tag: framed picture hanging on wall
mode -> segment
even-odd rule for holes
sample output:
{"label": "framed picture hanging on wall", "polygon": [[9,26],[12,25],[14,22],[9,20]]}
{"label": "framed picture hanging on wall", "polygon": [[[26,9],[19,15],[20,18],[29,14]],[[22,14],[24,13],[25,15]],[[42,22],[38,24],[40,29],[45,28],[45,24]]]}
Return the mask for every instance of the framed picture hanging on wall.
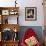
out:
{"label": "framed picture hanging on wall", "polygon": [[35,7],[26,7],[25,10],[25,20],[28,21],[33,21],[37,20],[37,8]]}

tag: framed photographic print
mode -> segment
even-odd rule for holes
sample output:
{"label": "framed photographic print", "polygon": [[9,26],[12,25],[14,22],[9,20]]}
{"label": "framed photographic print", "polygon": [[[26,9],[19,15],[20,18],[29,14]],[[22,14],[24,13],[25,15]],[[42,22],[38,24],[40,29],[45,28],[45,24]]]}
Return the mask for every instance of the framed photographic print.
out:
{"label": "framed photographic print", "polygon": [[2,15],[9,15],[9,10],[2,10]]}
{"label": "framed photographic print", "polygon": [[26,7],[25,10],[25,20],[28,21],[33,21],[37,20],[37,8],[35,7]]}

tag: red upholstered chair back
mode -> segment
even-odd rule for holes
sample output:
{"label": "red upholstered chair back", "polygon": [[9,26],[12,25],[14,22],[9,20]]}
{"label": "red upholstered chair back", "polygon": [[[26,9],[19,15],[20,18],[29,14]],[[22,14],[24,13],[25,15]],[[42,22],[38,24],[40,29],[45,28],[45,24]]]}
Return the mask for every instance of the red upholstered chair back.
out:
{"label": "red upholstered chair back", "polygon": [[[28,38],[33,36],[36,37],[37,37],[37,35],[32,28],[28,28],[25,33],[23,38],[22,39],[21,45],[24,46],[26,46],[25,39],[29,39]],[[39,44],[39,46],[40,46],[40,45]]]}

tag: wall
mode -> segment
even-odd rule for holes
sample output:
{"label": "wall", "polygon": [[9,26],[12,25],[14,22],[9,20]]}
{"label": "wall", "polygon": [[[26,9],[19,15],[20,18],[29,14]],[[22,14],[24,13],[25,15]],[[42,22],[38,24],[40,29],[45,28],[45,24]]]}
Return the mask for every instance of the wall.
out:
{"label": "wall", "polygon": [[[19,6],[20,4],[20,16],[19,21],[20,23],[19,24],[23,25],[21,26],[26,26],[24,25],[29,26],[43,26],[43,11],[42,0],[22,0],[18,2],[20,2]],[[25,7],[37,7],[37,21],[25,21]],[[20,19],[21,17],[21,21]],[[22,22],[22,20],[23,20],[23,21]]]}
{"label": "wall", "polygon": [[[44,26],[43,20],[44,21],[44,15],[43,15],[43,6],[42,6],[42,2],[43,2],[42,0],[22,0],[20,1],[20,0],[17,0],[18,5],[17,6],[19,6],[19,14],[20,16],[19,16],[19,24],[20,24],[20,26],[33,26],[33,27],[30,27],[36,30],[38,37],[40,38],[40,41],[42,41],[42,39],[41,38],[43,38],[42,36],[43,36],[43,30],[42,30],[42,26]],[[25,21],[25,7],[37,7],[37,21]],[[0,0],[0,7],[4,7],[5,6],[5,7],[10,7],[11,5],[12,7],[15,6],[15,3],[14,3],[15,0]],[[20,29],[20,33],[23,32],[23,29],[25,31],[23,28],[25,28],[26,29],[27,27],[21,27],[21,29]],[[9,22],[10,22],[12,17],[9,17],[9,20],[10,20]],[[13,19],[14,21],[11,22],[15,22],[15,16],[14,19]],[[40,27],[39,27],[40,26]],[[21,36],[21,35],[20,35]],[[21,37],[20,37],[21,38]]]}
{"label": "wall", "polygon": [[[20,0],[22,1],[18,0],[17,1],[18,5],[16,6],[19,6],[20,10],[19,8],[19,16],[20,14],[19,18],[19,22],[20,26],[43,26],[44,23],[43,22],[44,19],[43,16],[44,18],[43,13],[43,9],[42,2],[44,1],[40,0]],[[25,21],[25,7],[37,7],[37,21]],[[5,7],[3,6],[8,7],[6,6],[10,7],[8,6],[14,6],[15,5],[14,1],[16,0],[8,0],[10,1],[6,0],[0,0],[0,6]],[[11,18],[12,18],[12,17],[11,16]]]}

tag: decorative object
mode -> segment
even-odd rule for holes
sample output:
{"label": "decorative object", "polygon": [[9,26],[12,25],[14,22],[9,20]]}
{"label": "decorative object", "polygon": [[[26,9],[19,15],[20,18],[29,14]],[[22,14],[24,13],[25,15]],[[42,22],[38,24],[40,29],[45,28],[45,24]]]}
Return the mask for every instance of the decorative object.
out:
{"label": "decorative object", "polygon": [[3,40],[5,41],[12,40],[12,30],[8,28],[6,28],[3,30],[2,39]]}
{"label": "decorative object", "polygon": [[9,15],[9,10],[2,10],[2,15]]}
{"label": "decorative object", "polygon": [[14,10],[10,10],[9,14],[12,15],[17,15],[18,13],[18,12]]}
{"label": "decorative object", "polygon": [[25,20],[29,21],[33,21],[37,20],[37,8],[35,7],[26,7],[25,10]]}
{"label": "decorative object", "polygon": [[[6,41],[11,40],[15,41],[18,40],[18,32],[15,32],[9,28],[5,28],[2,32],[2,40]],[[1,34],[1,33],[0,32],[0,34]],[[1,37],[1,36],[0,35],[0,37]]]}
{"label": "decorative object", "polygon": [[18,0],[15,0],[15,8],[17,3],[16,1]]}

